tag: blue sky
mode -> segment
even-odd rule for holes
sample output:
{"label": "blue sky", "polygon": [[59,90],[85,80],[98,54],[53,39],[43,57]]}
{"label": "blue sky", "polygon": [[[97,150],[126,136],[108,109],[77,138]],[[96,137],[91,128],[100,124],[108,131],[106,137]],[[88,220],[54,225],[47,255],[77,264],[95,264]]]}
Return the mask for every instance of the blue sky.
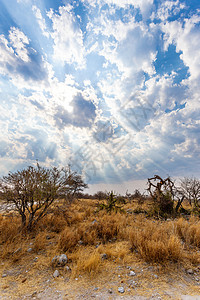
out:
{"label": "blue sky", "polygon": [[199,88],[200,76],[200,1],[107,0],[58,1],[48,0],[0,0],[0,7],[0,172],[0,176],[35,163],[37,159],[42,166],[64,166],[70,163],[73,169],[82,174],[92,190],[109,188],[113,185],[119,191],[128,187],[130,191],[139,184],[144,183],[148,177],[157,174],[164,177],[169,175],[173,177],[200,176],[200,92]]}

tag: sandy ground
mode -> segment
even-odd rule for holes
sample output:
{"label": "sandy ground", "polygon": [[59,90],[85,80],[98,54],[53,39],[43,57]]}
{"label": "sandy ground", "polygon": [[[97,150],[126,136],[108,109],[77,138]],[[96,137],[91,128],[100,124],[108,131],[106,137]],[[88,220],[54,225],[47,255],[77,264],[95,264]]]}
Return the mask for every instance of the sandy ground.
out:
{"label": "sandy ground", "polygon": [[[86,299],[136,299],[140,300],[147,299],[167,299],[200,300],[200,269],[196,268],[193,274],[188,274],[186,270],[182,267],[172,268],[171,271],[169,267],[164,270],[157,266],[138,261],[128,265],[121,263],[107,262],[98,273],[91,276],[87,275],[79,275],[73,276],[73,272],[67,271],[63,267],[59,269],[60,276],[54,279],[53,274],[55,269],[44,264],[44,257],[39,257],[36,262],[33,257],[24,265],[15,263],[13,266],[9,266],[4,263],[0,264],[0,299],[14,299],[18,300],[25,299]],[[124,287],[124,293],[120,293],[117,289],[121,287]],[[130,276],[130,270],[135,272],[135,276]]]}

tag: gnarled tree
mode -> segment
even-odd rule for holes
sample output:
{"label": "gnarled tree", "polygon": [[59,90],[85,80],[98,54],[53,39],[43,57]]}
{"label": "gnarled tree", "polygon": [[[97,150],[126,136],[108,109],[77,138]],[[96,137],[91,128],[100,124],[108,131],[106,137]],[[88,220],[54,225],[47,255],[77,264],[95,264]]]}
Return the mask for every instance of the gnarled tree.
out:
{"label": "gnarled tree", "polygon": [[151,178],[148,178],[148,189],[147,189],[155,203],[158,209],[158,213],[161,215],[167,214],[171,214],[173,211],[173,207],[175,192],[175,188],[174,183],[169,176],[165,179],[163,179],[159,176],[157,175],[153,175],[155,176]]}

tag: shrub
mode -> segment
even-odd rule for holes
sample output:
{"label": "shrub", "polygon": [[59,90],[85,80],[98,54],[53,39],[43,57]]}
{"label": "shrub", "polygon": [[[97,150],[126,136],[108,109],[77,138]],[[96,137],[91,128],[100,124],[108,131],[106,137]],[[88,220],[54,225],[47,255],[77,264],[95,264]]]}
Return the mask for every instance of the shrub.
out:
{"label": "shrub", "polygon": [[[71,172],[70,167],[60,169],[54,168],[48,169],[44,168],[37,164],[37,167],[30,166],[26,169],[9,174],[0,179],[0,192],[1,199],[13,205],[15,209],[20,215],[23,228],[27,227],[29,231],[40,219],[46,215],[48,209],[56,199],[64,198],[69,195],[73,195],[87,186],[82,180],[80,176],[75,173]],[[27,220],[27,215],[28,217],[28,223]]]}
{"label": "shrub", "polygon": [[116,211],[121,211],[121,209],[123,205],[123,204],[120,206],[119,207],[116,203],[118,202],[118,200],[113,193],[114,192],[110,192],[108,196],[107,195],[106,203],[102,203],[98,204],[98,210],[103,210],[105,209],[109,214],[112,211],[118,212]]}

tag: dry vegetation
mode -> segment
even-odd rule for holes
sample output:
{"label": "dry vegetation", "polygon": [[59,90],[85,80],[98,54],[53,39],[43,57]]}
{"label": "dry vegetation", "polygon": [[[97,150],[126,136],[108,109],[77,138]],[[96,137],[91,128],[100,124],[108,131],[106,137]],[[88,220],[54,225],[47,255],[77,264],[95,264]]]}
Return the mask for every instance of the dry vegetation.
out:
{"label": "dry vegetation", "polygon": [[[31,233],[21,232],[20,220],[18,216],[13,213],[0,216],[0,258],[12,264],[27,259],[30,254],[26,251],[30,246],[37,255],[41,253],[48,255],[49,261],[49,269],[51,260],[55,254],[66,253],[71,261],[72,273],[74,276],[78,273],[94,273],[101,270],[101,267],[110,261],[130,261],[136,257],[147,262],[162,264],[171,263],[178,264],[196,265],[200,264],[200,222],[199,218],[192,216],[189,218],[180,217],[175,219],[159,220],[147,217],[144,213],[133,213],[135,212],[150,211],[151,204],[148,200],[139,206],[136,200],[125,205],[123,212],[114,212],[108,213],[104,210],[97,212],[96,204],[98,200],[88,200],[84,199],[74,201],[70,206],[64,203],[56,203],[47,216],[40,221]],[[108,258],[105,262],[101,260],[101,253],[106,253]]]}

